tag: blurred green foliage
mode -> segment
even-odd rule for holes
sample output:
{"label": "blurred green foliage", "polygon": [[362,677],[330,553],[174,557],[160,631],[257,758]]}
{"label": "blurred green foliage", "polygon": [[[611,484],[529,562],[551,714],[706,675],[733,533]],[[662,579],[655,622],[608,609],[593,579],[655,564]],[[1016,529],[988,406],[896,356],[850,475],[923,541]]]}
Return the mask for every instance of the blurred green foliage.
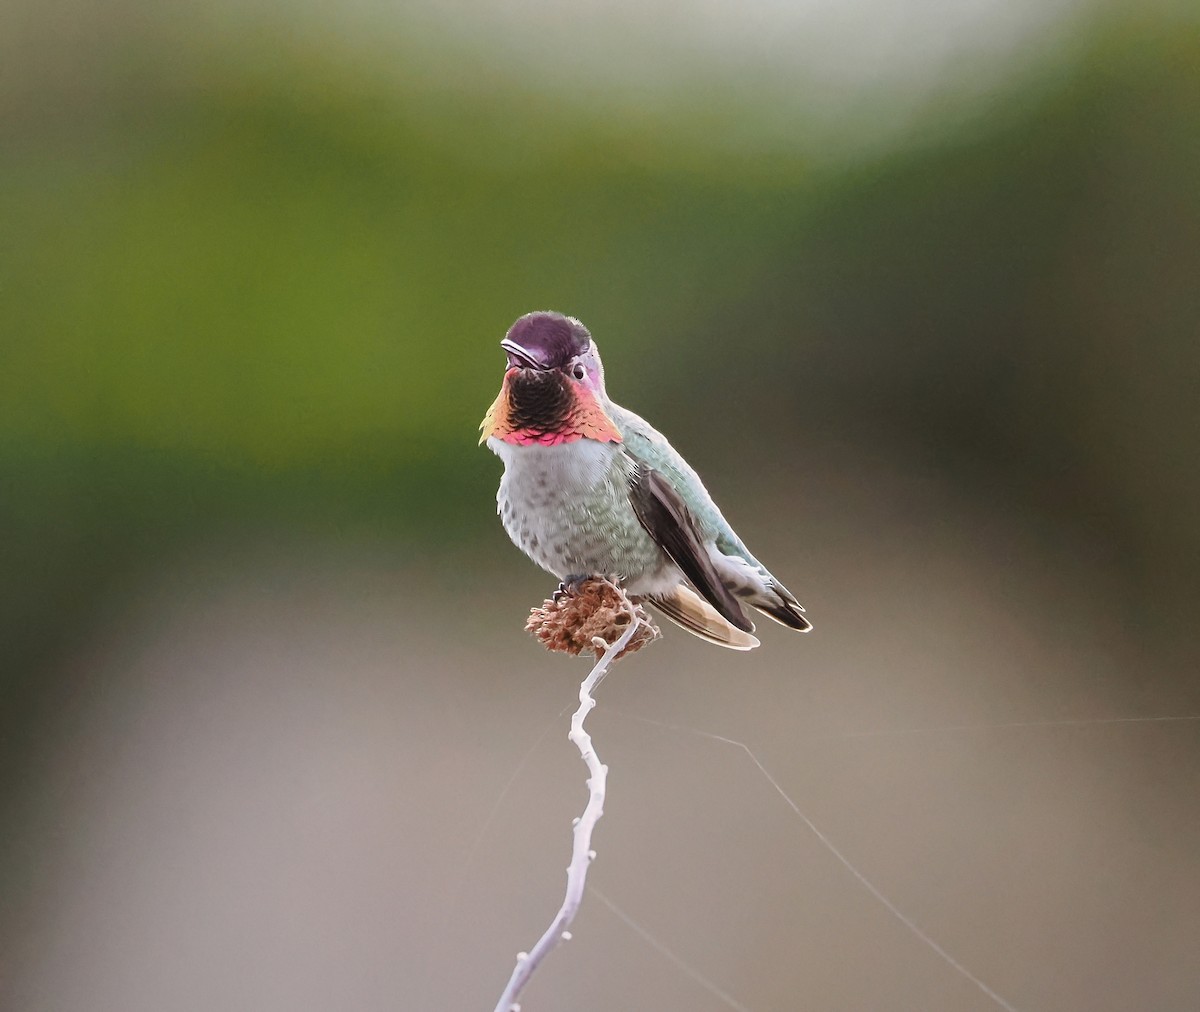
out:
{"label": "blurred green foliage", "polygon": [[431,455],[431,443],[454,442],[464,414],[478,415],[480,391],[495,385],[496,355],[485,340],[531,303],[585,305],[635,319],[698,318],[750,284],[764,227],[787,208],[761,186],[637,169],[603,147],[521,150],[518,136],[509,166],[480,163],[468,145],[448,149],[401,119],[372,116],[369,98],[330,82],[319,98],[289,90],[283,80],[275,92],[245,87],[185,96],[79,144],[59,135],[25,149],[6,175],[2,210],[21,238],[7,247],[5,319],[22,340],[9,349],[0,419],[6,432],[34,444],[157,448],[270,471],[363,452],[364,444],[418,458]]}
{"label": "blurred green foliage", "polygon": [[6,557],[0,579],[0,664],[11,687],[26,685],[82,631],[124,575],[188,544],[240,530],[369,528],[407,542],[461,551],[489,521],[497,467],[475,447],[475,427],[499,381],[498,338],[520,312],[552,307],[581,316],[605,349],[614,394],[729,453],[765,424],[801,439],[839,434],[921,443],[956,474],[1078,522],[1100,524],[1150,584],[1183,587],[1200,544],[1194,523],[1198,488],[1200,205],[1200,50],[1194,36],[1152,23],[1099,24],[1078,58],[990,100],[978,114],[865,163],[813,166],[800,154],[742,152],[702,140],[728,114],[699,95],[692,115],[662,134],[515,88],[434,90],[417,74],[398,76],[296,50],[268,61],[234,46],[218,70],[197,77],[156,61],[87,102],[88,80],[43,100],[34,90],[5,112],[8,141],[0,153],[0,473]]}

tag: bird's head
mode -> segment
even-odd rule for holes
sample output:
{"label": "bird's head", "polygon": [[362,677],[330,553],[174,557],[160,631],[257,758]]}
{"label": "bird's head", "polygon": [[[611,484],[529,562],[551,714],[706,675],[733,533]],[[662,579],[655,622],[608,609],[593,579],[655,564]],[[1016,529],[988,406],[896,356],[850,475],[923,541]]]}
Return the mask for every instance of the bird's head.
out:
{"label": "bird's head", "polygon": [[508,360],[500,394],[483,420],[481,442],[493,436],[509,443],[553,445],[589,438],[605,442],[621,442],[621,434],[607,413],[603,366],[589,331],[578,319],[549,311],[536,311],[518,318],[501,342]]}

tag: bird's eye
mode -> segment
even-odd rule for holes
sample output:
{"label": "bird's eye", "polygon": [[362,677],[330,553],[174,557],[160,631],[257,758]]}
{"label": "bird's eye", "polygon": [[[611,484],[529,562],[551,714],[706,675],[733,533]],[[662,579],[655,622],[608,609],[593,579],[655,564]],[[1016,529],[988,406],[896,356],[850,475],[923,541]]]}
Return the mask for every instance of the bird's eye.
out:
{"label": "bird's eye", "polygon": [[585,376],[585,368],[580,364],[576,364],[572,371],[574,377],[578,380],[583,380]]}

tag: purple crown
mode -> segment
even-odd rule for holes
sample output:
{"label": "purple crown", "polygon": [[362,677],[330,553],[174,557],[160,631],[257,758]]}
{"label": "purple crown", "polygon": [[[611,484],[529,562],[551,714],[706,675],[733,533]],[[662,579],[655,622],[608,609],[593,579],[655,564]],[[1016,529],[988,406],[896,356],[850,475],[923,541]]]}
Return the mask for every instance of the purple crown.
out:
{"label": "purple crown", "polygon": [[585,353],[591,342],[591,334],[579,321],[551,311],[539,311],[526,314],[517,320],[508,331],[505,341],[517,346],[542,368],[551,369],[564,367],[573,357]]}

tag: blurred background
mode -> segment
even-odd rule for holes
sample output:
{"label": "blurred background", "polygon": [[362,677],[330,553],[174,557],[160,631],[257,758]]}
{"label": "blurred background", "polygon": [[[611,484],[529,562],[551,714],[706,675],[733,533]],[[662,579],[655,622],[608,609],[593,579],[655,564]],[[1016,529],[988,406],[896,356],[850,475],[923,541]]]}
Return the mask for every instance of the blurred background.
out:
{"label": "blurred background", "polygon": [[1200,26],[1192,5],[1069,0],[510,2],[38,3],[16,0],[0,10],[0,1007],[23,1012],[488,1009],[557,906],[586,771],[564,736],[583,663],[544,654],[520,627],[555,583],[509,545],[493,513],[500,463],[475,440],[504,368],[498,341],[519,313],[549,307],[581,317],[604,352],[611,393],[671,435],[752,547],[807,606],[816,631],[802,639],[772,625],[749,656],[718,651],[676,630],[614,671],[588,724],[611,774],[588,896],[569,945],[552,955],[525,995],[525,1009],[992,1009],[1001,1006],[907,929],[835,859],[766,779],[740,741],[861,874],[1011,1008],[1049,1010],[1200,1007],[1200,702],[1194,617],[1200,600]]}

